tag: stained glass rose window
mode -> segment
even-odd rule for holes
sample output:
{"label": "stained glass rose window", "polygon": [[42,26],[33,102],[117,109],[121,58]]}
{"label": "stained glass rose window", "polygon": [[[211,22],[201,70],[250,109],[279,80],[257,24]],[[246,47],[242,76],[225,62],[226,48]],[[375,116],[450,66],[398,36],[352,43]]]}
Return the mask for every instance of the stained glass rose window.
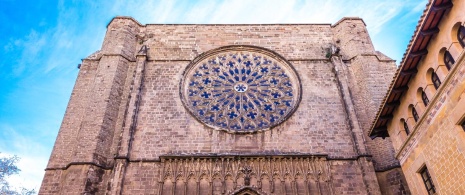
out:
{"label": "stained glass rose window", "polygon": [[220,49],[219,50],[205,54],[193,61],[187,68],[181,81],[181,95],[184,106],[200,121],[214,128],[234,132],[253,132],[270,128],[279,124],[288,118],[295,110],[300,100],[301,91],[299,78],[290,64],[274,53],[261,49],[244,47]]}

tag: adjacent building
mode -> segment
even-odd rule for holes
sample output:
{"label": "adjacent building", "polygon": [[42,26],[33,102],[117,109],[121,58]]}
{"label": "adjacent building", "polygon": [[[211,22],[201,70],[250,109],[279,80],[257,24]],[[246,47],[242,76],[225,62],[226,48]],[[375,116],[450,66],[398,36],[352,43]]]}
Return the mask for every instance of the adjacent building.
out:
{"label": "adjacent building", "polygon": [[410,190],[412,194],[465,194],[465,141],[465,64],[464,60],[465,34],[465,0],[436,0],[429,3],[420,21],[399,67],[373,123],[370,132],[370,137],[390,137],[395,151],[395,157],[399,160]]}

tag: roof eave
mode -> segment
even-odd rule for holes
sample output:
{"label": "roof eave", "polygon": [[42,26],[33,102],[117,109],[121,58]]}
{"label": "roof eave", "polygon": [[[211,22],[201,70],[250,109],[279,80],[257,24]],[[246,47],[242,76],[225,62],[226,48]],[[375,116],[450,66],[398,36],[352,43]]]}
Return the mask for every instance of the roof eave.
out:
{"label": "roof eave", "polygon": [[377,137],[383,137],[381,138],[389,137],[387,130],[387,124],[388,120],[392,119],[392,114],[396,107],[386,106],[386,105],[399,100],[408,87],[406,87],[411,79],[415,76],[417,67],[423,56],[428,55],[427,47],[433,36],[439,32],[438,26],[445,12],[453,6],[451,0],[433,0],[428,3],[419,21],[415,31],[404,55],[400,67],[398,68],[380,107],[372,124],[368,135],[373,139]]}

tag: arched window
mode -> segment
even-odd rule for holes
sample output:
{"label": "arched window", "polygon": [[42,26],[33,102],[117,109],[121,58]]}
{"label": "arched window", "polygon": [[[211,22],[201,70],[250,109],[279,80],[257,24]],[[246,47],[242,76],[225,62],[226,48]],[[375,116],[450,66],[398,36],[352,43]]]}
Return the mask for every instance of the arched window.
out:
{"label": "arched window", "polygon": [[449,51],[446,50],[444,53],[444,62],[448,70],[450,70],[453,66],[455,62],[454,58],[452,56]]}
{"label": "arched window", "polygon": [[418,122],[419,117],[417,112],[415,108],[416,107],[412,107],[412,115],[416,123],[417,122]]}
{"label": "arched window", "polygon": [[431,78],[434,86],[436,90],[437,89],[438,89],[441,84],[441,82],[438,76],[434,71],[431,76],[432,76]]}
{"label": "arched window", "polygon": [[425,106],[425,107],[429,104],[429,100],[425,92],[426,91],[422,91],[421,98],[422,96],[422,100]]}
{"label": "arched window", "polygon": [[408,125],[404,119],[403,122],[404,129],[407,135],[411,134],[410,133],[408,126]]}
{"label": "arched window", "polygon": [[462,48],[465,47],[465,28],[464,26],[460,26],[458,30],[457,37],[460,44]]}

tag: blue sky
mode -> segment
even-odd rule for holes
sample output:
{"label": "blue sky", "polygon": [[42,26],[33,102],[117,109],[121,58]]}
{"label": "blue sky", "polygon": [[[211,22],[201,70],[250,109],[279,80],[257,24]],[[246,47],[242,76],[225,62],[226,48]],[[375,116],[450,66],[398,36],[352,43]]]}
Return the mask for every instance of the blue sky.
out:
{"label": "blue sky", "polygon": [[152,23],[321,23],[334,23],[345,16],[356,16],[364,19],[376,49],[395,59],[399,63],[421,14],[428,0],[317,0],[302,1],[296,0],[272,0],[182,1],[178,0],[156,1],[136,0],[132,1],[118,0],[114,1],[44,0],[35,1],[29,0],[0,0],[0,149],[1,155],[15,154],[21,157],[19,165],[22,170],[21,175],[10,179],[13,184],[39,189],[46,165],[49,157],[78,72],[77,66],[81,60],[100,48],[103,40],[108,22],[116,15],[131,16],[143,24]]}

